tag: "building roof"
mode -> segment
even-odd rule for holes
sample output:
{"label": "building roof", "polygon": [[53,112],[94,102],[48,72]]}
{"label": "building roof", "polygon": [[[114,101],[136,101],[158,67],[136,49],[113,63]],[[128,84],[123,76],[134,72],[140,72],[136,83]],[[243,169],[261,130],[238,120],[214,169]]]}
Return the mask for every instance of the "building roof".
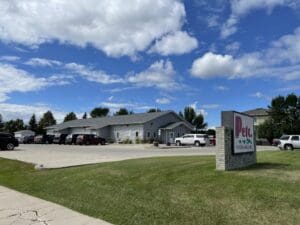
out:
{"label": "building roof", "polygon": [[30,130],[20,130],[13,133],[17,134],[21,133],[19,134],[26,133],[36,133],[34,131]]}
{"label": "building roof", "polygon": [[193,130],[193,127],[191,125],[184,121],[179,121],[181,122],[177,122],[169,124],[166,126],[160,129],[169,130],[171,130],[179,126],[183,125],[187,127],[192,130]]}
{"label": "building roof", "polygon": [[[148,122],[157,118],[171,113],[177,115],[175,112],[171,111],[164,111],[164,112],[142,113],[129,115],[109,116],[107,117],[93,118],[74,120],[66,122],[56,125],[48,127],[46,128],[48,129],[61,130],[69,128],[81,127],[83,128],[84,127],[92,129],[100,129],[100,128],[112,125],[117,125],[138,124],[142,124]],[[179,116],[178,118],[182,120]]]}
{"label": "building roof", "polygon": [[250,116],[268,116],[269,114],[269,110],[267,109],[262,108],[258,108],[256,109],[250,110],[243,112],[246,114]]}

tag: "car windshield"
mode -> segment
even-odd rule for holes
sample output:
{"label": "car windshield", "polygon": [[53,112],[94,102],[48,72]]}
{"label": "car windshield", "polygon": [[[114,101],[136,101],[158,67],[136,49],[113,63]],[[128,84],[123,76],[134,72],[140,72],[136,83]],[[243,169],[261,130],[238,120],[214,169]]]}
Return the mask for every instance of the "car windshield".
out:
{"label": "car windshield", "polygon": [[284,135],[279,139],[282,140],[288,140],[290,136],[286,135]]}

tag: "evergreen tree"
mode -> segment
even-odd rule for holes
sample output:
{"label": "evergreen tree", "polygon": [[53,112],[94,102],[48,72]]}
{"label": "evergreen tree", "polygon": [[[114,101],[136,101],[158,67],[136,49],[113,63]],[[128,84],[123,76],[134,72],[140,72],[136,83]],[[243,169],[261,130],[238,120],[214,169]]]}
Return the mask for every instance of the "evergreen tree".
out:
{"label": "evergreen tree", "polygon": [[13,133],[20,130],[24,130],[25,127],[24,124],[23,120],[19,119],[15,119],[17,120],[11,120],[5,123],[4,126],[3,130],[10,133]]}
{"label": "evergreen tree", "polygon": [[157,108],[152,108],[148,110],[147,113],[160,112],[161,112],[161,109]]}
{"label": "evergreen tree", "polygon": [[87,119],[87,113],[85,112],[82,117],[82,119]]}
{"label": "evergreen tree", "polygon": [[73,120],[77,120],[77,117],[75,113],[73,112],[71,112],[65,116],[64,121],[65,122]]}
{"label": "evergreen tree", "polygon": [[189,107],[185,107],[184,112],[184,119],[190,123],[193,124],[193,122],[196,117],[196,113],[194,109],[194,108],[187,106]]}
{"label": "evergreen tree", "polygon": [[107,108],[97,107],[99,108],[94,108],[90,113],[90,115],[92,118],[103,117],[107,116],[109,112],[109,109]]}
{"label": "evergreen tree", "polygon": [[202,114],[198,114],[200,115],[197,115],[193,121],[192,125],[193,124],[195,126],[196,130],[203,129],[207,127],[207,123],[204,123],[204,118]]}
{"label": "evergreen tree", "polygon": [[[129,113],[129,111],[125,108],[120,108],[119,111],[116,112],[115,115],[129,115]],[[131,114],[133,114],[133,112],[130,113]]]}
{"label": "evergreen tree", "polygon": [[51,111],[47,111],[40,120],[38,126],[38,133],[45,133],[45,128],[56,124],[56,121]]}
{"label": "evergreen tree", "polygon": [[35,114],[33,114],[29,121],[29,125],[28,129],[33,131],[36,132],[37,132],[38,126],[36,119],[36,118]]}

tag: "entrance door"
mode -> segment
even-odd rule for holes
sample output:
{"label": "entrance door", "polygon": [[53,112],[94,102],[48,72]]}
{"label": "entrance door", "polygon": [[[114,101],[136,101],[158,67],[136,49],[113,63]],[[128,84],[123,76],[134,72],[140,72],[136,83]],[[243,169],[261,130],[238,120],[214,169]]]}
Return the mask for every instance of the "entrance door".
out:
{"label": "entrance door", "polygon": [[174,132],[170,132],[169,135],[169,143],[174,144],[175,142],[175,133]]}

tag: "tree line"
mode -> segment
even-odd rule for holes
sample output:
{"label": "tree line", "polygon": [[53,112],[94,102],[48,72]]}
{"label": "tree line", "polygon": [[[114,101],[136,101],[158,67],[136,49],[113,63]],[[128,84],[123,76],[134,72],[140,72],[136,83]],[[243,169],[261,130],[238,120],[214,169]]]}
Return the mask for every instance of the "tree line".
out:
{"label": "tree line", "polygon": [[283,96],[278,96],[272,99],[270,106],[268,106],[268,110],[269,118],[262,124],[258,126],[257,130],[259,138],[265,138],[271,143],[274,138],[279,138],[285,134],[300,134],[300,97],[294,94],[290,94],[285,97]]}
{"label": "tree line", "polygon": [[[35,132],[38,134],[45,134],[46,132],[45,128],[56,124],[57,122],[52,112],[50,111],[45,112],[41,117],[38,122],[35,113],[31,117],[27,125],[22,119],[11,120],[4,122],[0,113],[0,131],[3,131],[11,133],[21,130],[27,129]],[[184,108],[183,113],[180,111],[178,115],[196,127],[197,130],[207,127],[207,123],[204,122],[204,118],[202,114],[197,114],[193,108],[189,106]],[[109,115],[111,109],[104,107],[95,107],[89,114],[90,118],[94,118],[105,117]],[[125,108],[121,108],[113,114],[115,115],[130,115],[135,113]],[[78,119],[78,118],[74,112],[69,112],[64,118],[63,122],[65,122]],[[147,113],[160,112],[162,111],[157,108],[152,108],[147,111]],[[81,119],[88,119],[88,114],[84,113]]]}

